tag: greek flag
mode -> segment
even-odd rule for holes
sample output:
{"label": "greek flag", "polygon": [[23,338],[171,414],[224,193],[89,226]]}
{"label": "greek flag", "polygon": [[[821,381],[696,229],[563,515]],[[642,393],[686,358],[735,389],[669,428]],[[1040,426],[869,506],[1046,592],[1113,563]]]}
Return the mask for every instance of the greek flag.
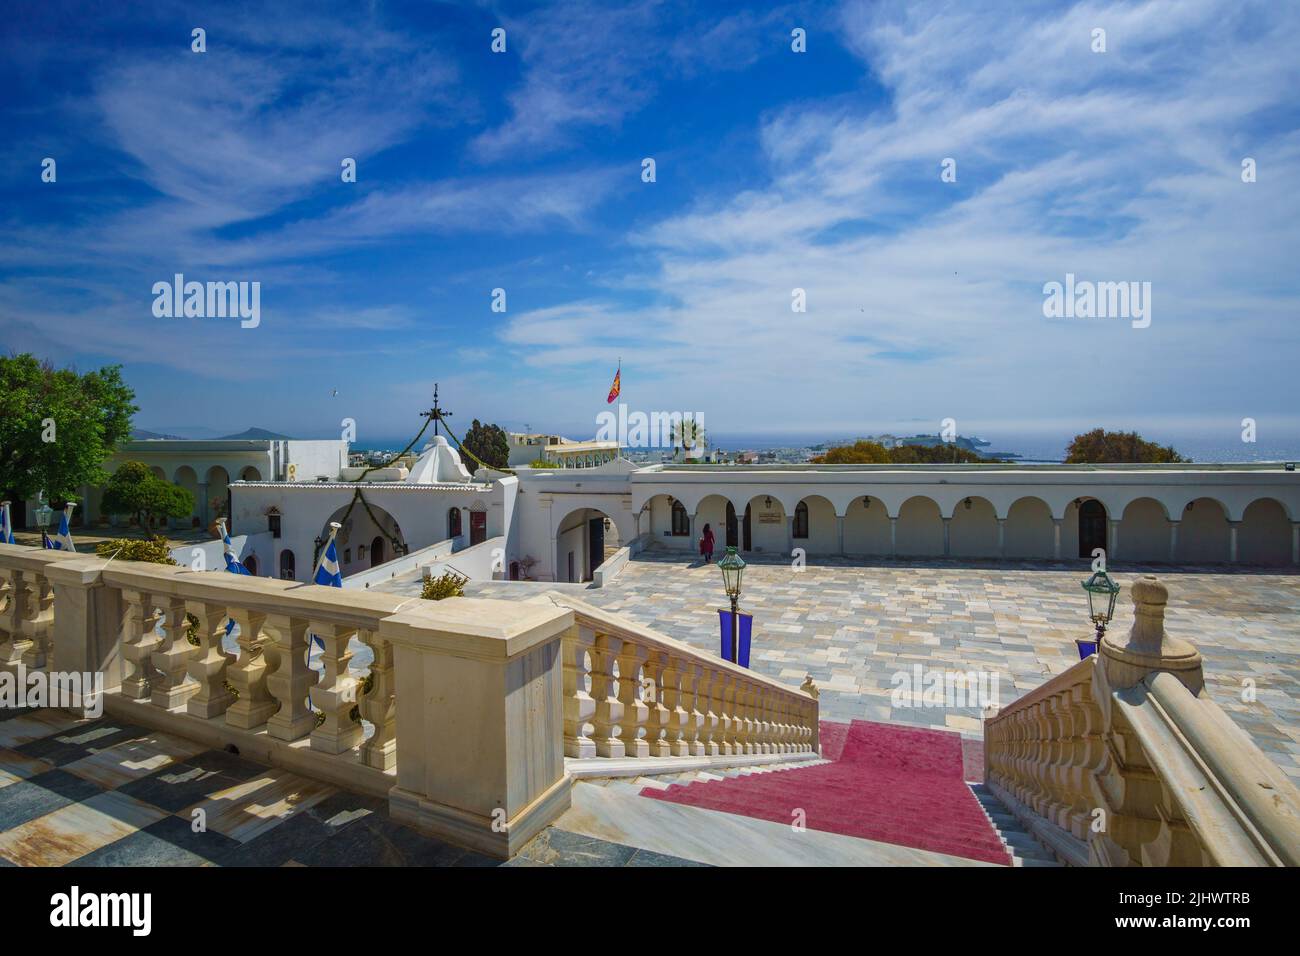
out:
{"label": "greek flag", "polygon": [[[340,523],[331,521],[329,538],[321,553],[313,578],[313,583],[318,585],[342,588],[342,576],[339,564],[336,542],[336,536],[341,527]],[[308,658],[308,668],[324,671],[318,654],[313,660],[313,652],[317,647],[323,655],[324,641],[312,633],[309,637]],[[310,694],[308,694],[308,704],[311,708]]]}
{"label": "greek flag", "polygon": [[[226,528],[224,518],[218,518],[217,523],[219,531],[223,541],[223,554],[227,572],[239,575],[250,575],[248,569],[235,557],[232,544]],[[233,618],[228,618],[225,630],[227,637],[231,634],[236,624]]]}
{"label": "greek flag", "polygon": [[0,503],[0,544],[14,544],[14,540],[12,532],[12,526],[9,501],[4,501]]}
{"label": "greek flag", "polygon": [[218,518],[217,522],[223,543],[223,553],[226,571],[236,574],[250,575],[249,570],[239,561],[235,555],[231,540],[227,531],[224,518]]}
{"label": "greek flag", "polygon": [[43,533],[43,544],[48,549],[76,552],[76,550],[70,535],[69,522],[74,503],[68,502],[65,506],[61,515],[57,535],[52,539]]}
{"label": "greek flag", "polygon": [[339,565],[336,543],[336,535],[341,526],[338,522],[331,522],[331,529],[328,541],[322,552],[313,577],[313,584],[342,588],[342,577]]}

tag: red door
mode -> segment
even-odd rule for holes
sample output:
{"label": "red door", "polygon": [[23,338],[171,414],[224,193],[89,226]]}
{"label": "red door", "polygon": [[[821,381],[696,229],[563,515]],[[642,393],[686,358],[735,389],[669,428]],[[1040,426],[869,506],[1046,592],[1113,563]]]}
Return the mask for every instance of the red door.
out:
{"label": "red door", "polygon": [[478,511],[470,511],[470,545],[479,544],[486,540],[487,535],[486,530],[486,512]]}

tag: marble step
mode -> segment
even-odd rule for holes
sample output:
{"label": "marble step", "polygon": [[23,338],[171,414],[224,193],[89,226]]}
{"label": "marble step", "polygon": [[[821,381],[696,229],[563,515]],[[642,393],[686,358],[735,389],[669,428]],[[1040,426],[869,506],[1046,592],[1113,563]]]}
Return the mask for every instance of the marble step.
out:
{"label": "marble step", "polygon": [[1032,835],[992,792],[979,783],[968,783],[969,787],[1004,845],[1012,856],[1013,866],[1032,867],[1063,867],[1052,851],[1043,845]]}

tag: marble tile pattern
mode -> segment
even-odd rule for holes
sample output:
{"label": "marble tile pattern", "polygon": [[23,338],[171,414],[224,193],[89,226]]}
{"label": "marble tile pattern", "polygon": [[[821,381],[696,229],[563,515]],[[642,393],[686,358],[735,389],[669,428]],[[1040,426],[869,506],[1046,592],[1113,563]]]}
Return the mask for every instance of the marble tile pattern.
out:
{"label": "marble tile pattern", "polygon": [[[262,766],[239,756],[109,719],[81,720],[57,712],[0,710],[0,733],[9,744],[0,747],[0,866],[485,866],[501,865],[500,861],[424,835],[392,821],[385,800],[354,794],[283,770]],[[550,828],[543,831],[509,866],[666,866],[699,864],[665,854]]]}
{"label": "marble tile pattern", "polygon": [[[910,672],[914,664],[944,671],[982,671],[998,677],[998,700],[1003,706],[1078,662],[1075,638],[1089,636],[1086,595],[1079,584],[1091,572],[1088,563],[901,561],[875,563],[811,556],[802,572],[771,558],[747,557],[741,605],[756,617],[752,666],[759,672],[796,686],[810,673],[820,689],[821,714],[830,719],[892,721],[982,736],[980,706],[893,706],[894,674]],[[1300,780],[1300,573],[1117,564],[1110,570],[1123,587],[1111,628],[1127,630],[1133,622],[1127,584],[1142,573],[1156,573],[1171,590],[1166,626],[1202,650],[1210,695],[1288,775]],[[717,609],[725,601],[717,568],[685,555],[648,551],[634,559],[610,586],[583,590],[580,598],[716,654],[719,646]],[[536,598],[543,585],[479,581],[466,588],[470,596],[512,599]],[[418,582],[398,579],[385,589],[418,594]]]}

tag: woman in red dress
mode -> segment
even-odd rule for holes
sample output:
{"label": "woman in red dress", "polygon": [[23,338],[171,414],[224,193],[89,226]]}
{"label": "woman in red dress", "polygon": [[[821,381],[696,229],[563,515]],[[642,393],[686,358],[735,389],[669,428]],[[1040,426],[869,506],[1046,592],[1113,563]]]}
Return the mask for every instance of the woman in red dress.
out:
{"label": "woman in red dress", "polygon": [[710,525],[706,523],[700,542],[700,551],[703,557],[704,563],[710,563],[715,543],[714,537]]}

